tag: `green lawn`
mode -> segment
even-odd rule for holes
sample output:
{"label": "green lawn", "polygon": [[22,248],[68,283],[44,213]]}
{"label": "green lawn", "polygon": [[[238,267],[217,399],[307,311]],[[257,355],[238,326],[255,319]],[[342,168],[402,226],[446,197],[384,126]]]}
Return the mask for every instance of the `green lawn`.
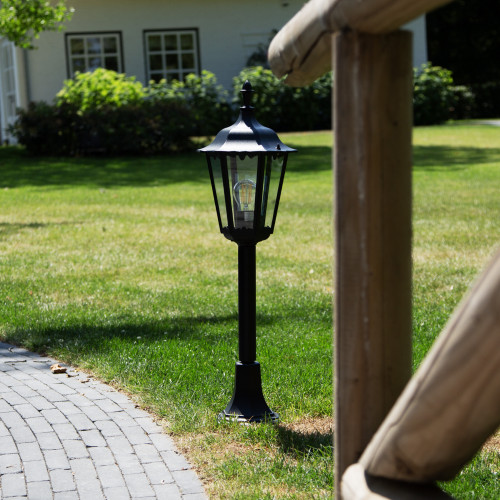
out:
{"label": "green lawn", "polygon": [[[113,159],[35,159],[14,148],[0,148],[0,336],[5,340],[56,356],[134,394],[142,404],[161,417],[207,483],[207,490],[215,498],[330,498],[333,481],[331,416],[332,412],[332,186],[330,133],[283,134],[283,141],[300,150],[290,159],[274,236],[257,246],[257,357],[262,366],[264,392],[270,407],[281,415],[282,424],[243,427],[217,423],[216,415],[230,400],[237,349],[237,247],[219,234],[203,156],[194,154],[164,157]],[[477,271],[483,266],[500,242],[498,187],[500,176],[500,128],[452,126],[415,129],[414,218],[414,364],[418,365]],[[457,498],[490,498],[485,494],[467,494],[478,475],[487,492],[493,489],[499,469],[499,453],[494,451],[479,457],[450,487],[458,488]]]}

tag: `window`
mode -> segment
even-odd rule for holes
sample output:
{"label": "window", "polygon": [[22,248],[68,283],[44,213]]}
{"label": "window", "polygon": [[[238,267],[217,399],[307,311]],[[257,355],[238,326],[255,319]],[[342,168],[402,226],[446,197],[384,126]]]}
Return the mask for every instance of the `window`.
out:
{"label": "window", "polygon": [[92,71],[100,67],[119,72],[123,72],[121,41],[121,33],[93,33],[91,34],[66,34],[66,45],[69,75],[73,76],[75,72],[85,72]]}
{"label": "window", "polygon": [[175,79],[182,81],[187,74],[192,73],[199,73],[199,65],[197,31],[196,29],[190,30],[186,29],[173,31],[169,30],[159,31],[149,31],[145,32],[145,43],[146,59],[147,79],[157,82],[164,78],[168,81]]}

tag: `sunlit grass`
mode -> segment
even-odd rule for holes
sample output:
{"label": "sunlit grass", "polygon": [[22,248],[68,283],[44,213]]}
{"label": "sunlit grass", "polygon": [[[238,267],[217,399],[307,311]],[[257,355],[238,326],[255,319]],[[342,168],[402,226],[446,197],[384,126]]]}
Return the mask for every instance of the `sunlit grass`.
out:
{"label": "sunlit grass", "polygon": [[[52,355],[86,369],[105,380],[132,393],[162,419],[198,468],[213,498],[330,498],[333,485],[332,431],[328,426],[316,429],[318,422],[332,421],[332,201],[331,132],[282,135],[283,140],[300,151],[290,158],[275,233],[257,246],[257,357],[262,366],[264,394],[271,408],[281,415],[282,425],[243,428],[217,423],[216,416],[230,400],[237,352],[237,247],[219,234],[204,159],[198,154],[148,158],[50,159],[30,158],[14,148],[0,148],[0,334],[3,339]],[[498,189],[500,176],[500,128],[479,126],[421,127],[414,132],[414,367],[420,363],[470,283],[500,242],[500,226]],[[470,498],[464,493],[478,467],[491,486],[490,455],[486,455],[459,477],[457,498]]]}

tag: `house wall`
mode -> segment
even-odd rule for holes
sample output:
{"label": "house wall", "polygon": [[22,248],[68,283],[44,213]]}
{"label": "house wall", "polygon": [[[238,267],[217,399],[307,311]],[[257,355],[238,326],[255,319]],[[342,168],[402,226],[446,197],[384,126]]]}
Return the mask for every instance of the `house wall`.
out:
{"label": "house wall", "polygon": [[[164,29],[198,28],[201,68],[213,71],[224,86],[230,87],[232,79],[245,65],[246,60],[253,50],[248,44],[267,43],[273,29],[279,30],[302,6],[304,0],[259,0],[231,3],[224,0],[201,1],[197,0],[170,1],[159,0],[69,0],[69,4],[76,8],[73,18],[66,26],[65,33],[114,31],[120,31],[122,35],[125,73],[135,76],[145,84],[146,74],[144,54],[143,30]],[[28,61],[30,84],[29,92],[31,100],[51,100],[61,87],[63,80],[69,77],[67,66],[64,33],[43,33],[37,42],[38,50],[28,52]]]}
{"label": "house wall", "polygon": [[[201,69],[212,71],[226,88],[231,88],[232,79],[245,65],[247,59],[260,42],[266,45],[273,30],[279,30],[302,6],[305,0],[254,0],[250,2],[229,2],[225,0],[202,1],[198,0],[69,0],[68,4],[75,8],[73,19],[65,25],[65,32],[43,33],[36,42],[38,49],[26,53],[27,82],[26,93],[29,100],[37,101],[42,100],[51,101],[62,86],[64,80],[70,76],[66,61],[65,33],[119,31],[122,35],[122,43],[124,70],[129,75],[135,75],[141,82],[146,83],[146,75],[143,30],[198,28]],[[414,33],[414,64],[419,65],[426,60],[425,33],[425,21],[423,17],[407,25]]]}

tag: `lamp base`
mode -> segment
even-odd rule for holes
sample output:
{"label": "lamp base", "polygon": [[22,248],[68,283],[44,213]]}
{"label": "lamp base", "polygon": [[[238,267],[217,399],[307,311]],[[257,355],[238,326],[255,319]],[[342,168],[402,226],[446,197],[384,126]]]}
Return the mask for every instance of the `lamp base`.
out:
{"label": "lamp base", "polygon": [[243,423],[248,423],[268,421],[275,423],[279,421],[279,415],[271,410],[264,399],[261,381],[260,364],[256,362],[245,364],[238,361],[235,368],[235,382],[233,395],[231,400],[223,412],[219,413],[219,420],[236,421]]}

